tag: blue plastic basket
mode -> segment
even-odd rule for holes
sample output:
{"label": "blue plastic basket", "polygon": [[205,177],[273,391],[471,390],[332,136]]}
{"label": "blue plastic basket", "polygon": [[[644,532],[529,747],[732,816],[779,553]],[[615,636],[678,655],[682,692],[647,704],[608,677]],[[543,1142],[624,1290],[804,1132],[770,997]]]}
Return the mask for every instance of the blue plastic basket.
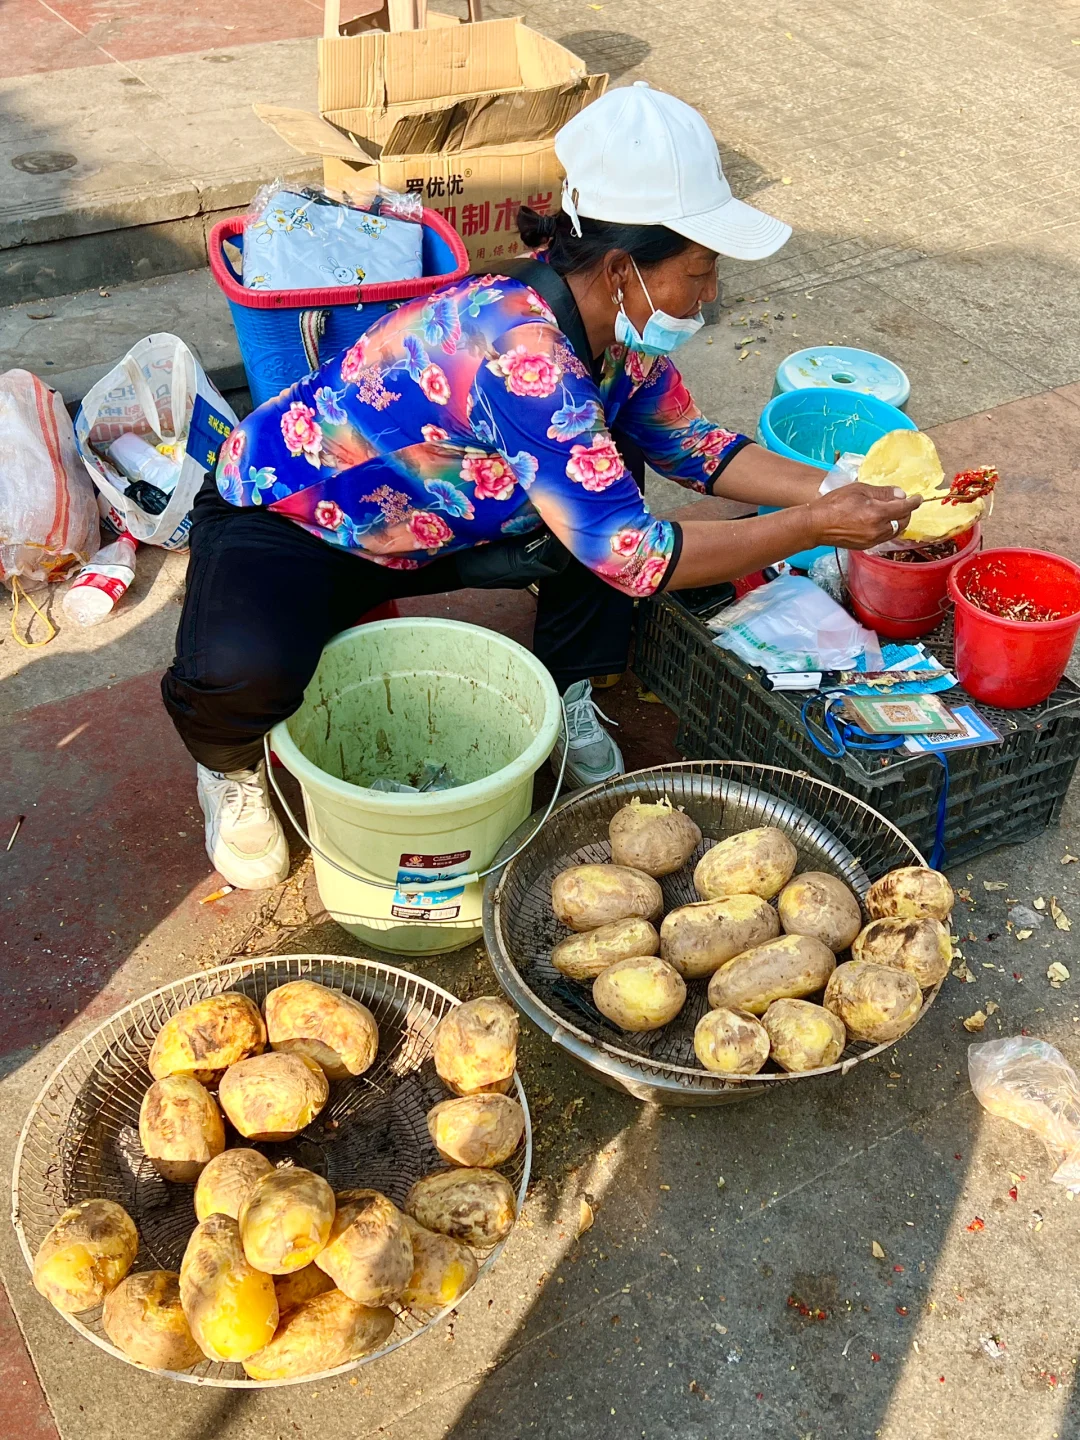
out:
{"label": "blue plastic basket", "polygon": [[423,277],[377,285],[328,287],[315,290],[257,291],[246,289],[224,248],[226,240],[242,253],[244,216],[217,222],[207,239],[210,269],[229,304],[254,405],[262,404],[316,369],[321,362],[346,349],[390,309],[463,279],[468,270],[468,255],[459,235],[440,214],[423,210]]}
{"label": "blue plastic basket", "polygon": [[[817,387],[791,391],[778,395],[768,402],[761,414],[756,435],[757,442],[771,451],[814,466],[825,472],[831,469],[838,454],[847,452],[864,454],[874,442],[890,431],[918,429],[915,422],[904,412],[874,396],[834,387]],[[829,547],[818,547],[787,557],[795,568],[807,570],[815,559],[830,552]],[[769,513],[777,507],[760,507],[759,513]]]}

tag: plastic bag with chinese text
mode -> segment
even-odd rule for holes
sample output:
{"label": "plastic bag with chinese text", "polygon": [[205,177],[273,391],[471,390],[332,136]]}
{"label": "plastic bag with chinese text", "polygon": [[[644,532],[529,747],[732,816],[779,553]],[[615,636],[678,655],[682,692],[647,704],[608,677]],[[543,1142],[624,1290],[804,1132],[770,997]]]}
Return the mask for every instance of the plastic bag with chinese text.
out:
{"label": "plastic bag with chinese text", "polygon": [[867,670],[881,669],[881,653],[877,636],[859,623],[809,578],[784,574],[764,586],[755,589],[707,623],[717,634],[715,643],[733,652],[747,663],[765,668],[768,672],[810,671],[852,668],[865,655]]}

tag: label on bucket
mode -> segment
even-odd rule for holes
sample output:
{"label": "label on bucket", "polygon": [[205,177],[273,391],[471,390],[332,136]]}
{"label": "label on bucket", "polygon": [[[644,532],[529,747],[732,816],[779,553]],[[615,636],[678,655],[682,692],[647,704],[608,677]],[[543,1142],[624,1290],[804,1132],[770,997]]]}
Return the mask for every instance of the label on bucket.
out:
{"label": "label on bucket", "polygon": [[404,853],[399,857],[399,868],[396,880],[397,888],[392,898],[391,913],[393,918],[433,922],[452,920],[459,916],[461,907],[459,901],[466,887],[445,883],[470,872],[471,850],[432,855]]}

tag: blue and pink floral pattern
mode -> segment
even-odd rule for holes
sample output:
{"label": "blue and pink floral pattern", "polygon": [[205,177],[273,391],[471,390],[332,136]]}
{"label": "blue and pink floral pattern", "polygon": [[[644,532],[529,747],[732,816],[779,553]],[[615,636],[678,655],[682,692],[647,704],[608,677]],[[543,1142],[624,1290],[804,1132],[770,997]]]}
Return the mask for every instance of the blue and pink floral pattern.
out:
{"label": "blue and pink floral pattern", "polygon": [[637,597],[654,593],[664,582],[675,548],[675,527],[651,516],[610,435],[615,421],[641,448],[653,468],[704,494],[730,450],[746,438],[712,424],[700,414],[671,362],[611,346],[595,381],[558,328],[549,308],[533,289],[502,275],[469,279],[386,315],[343,354],[247,416],[222,448],[216,479],[223,498],[238,506],[261,506],[288,516],[321,538],[390,568],[415,569],[440,555],[548,527],[582,563],[615,587]]}

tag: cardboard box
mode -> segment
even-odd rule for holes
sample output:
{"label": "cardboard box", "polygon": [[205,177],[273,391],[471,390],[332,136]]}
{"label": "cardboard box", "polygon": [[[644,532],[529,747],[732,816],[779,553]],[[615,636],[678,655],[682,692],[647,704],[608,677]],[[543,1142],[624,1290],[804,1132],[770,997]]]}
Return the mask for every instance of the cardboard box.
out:
{"label": "cardboard box", "polygon": [[562,175],[553,151],[553,136],[568,119],[606,90],[607,75],[589,75],[583,60],[515,18],[455,25],[429,11],[427,30],[328,35],[319,41],[319,115],[258,103],[255,113],[302,154],[323,156],[324,185],[356,197],[371,193],[375,185],[422,195],[425,205],[442,213],[463,237],[475,270],[482,271],[521,252],[515,221],[517,209],[524,202],[543,212],[558,206]]}

